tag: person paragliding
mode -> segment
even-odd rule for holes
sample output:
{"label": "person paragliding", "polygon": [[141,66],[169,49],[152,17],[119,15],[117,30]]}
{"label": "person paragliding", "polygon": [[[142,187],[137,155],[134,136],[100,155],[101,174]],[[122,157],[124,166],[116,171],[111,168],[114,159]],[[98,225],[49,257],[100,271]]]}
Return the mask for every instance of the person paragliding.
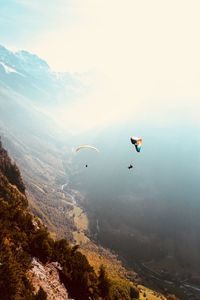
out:
{"label": "person paragliding", "polygon": [[135,146],[137,152],[140,152],[142,145],[142,138],[137,138],[139,137],[132,136],[130,139],[131,143]]}
{"label": "person paragliding", "polygon": [[[81,145],[76,148],[75,151],[76,152],[83,151],[81,150],[86,149],[87,150],[88,149],[99,153],[100,152],[99,149],[94,146],[86,144],[82,145]],[[88,164],[85,164],[85,167],[88,168]]]}

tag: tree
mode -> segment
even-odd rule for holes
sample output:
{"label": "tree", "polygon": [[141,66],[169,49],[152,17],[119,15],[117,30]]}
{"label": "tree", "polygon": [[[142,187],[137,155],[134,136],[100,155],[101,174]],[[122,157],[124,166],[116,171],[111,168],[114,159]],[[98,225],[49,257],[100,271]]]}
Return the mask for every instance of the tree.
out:
{"label": "tree", "polygon": [[134,298],[134,299],[138,299],[139,297],[139,290],[135,287],[131,286],[130,289],[130,295],[131,299]]}
{"label": "tree", "polygon": [[98,286],[100,293],[101,296],[106,299],[108,298],[110,287],[110,282],[107,276],[105,268],[103,265],[101,265],[99,271],[99,275],[98,280],[99,282]]}

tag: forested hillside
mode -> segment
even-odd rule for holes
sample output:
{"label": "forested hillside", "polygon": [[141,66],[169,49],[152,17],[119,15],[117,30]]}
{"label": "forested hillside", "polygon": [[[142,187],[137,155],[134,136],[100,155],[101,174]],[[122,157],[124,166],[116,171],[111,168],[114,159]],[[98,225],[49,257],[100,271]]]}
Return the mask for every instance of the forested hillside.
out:
{"label": "forested hillside", "polygon": [[0,300],[37,299],[48,299],[47,293],[41,288],[36,292],[31,282],[28,278],[27,274],[31,267],[32,258],[34,257],[44,264],[54,261],[60,263],[60,279],[64,284],[68,291],[69,295],[77,299],[119,299],[123,296],[123,299],[130,299],[137,298],[139,295],[137,288],[130,284],[125,287],[116,285],[116,283],[109,280],[104,267],[102,266],[97,274],[96,274],[85,256],[78,251],[78,246],[70,246],[68,242],[64,239],[55,241],[49,235],[47,230],[28,210],[28,203],[23,182],[18,167],[13,163],[0,143],[0,216],[1,220],[0,227]]}

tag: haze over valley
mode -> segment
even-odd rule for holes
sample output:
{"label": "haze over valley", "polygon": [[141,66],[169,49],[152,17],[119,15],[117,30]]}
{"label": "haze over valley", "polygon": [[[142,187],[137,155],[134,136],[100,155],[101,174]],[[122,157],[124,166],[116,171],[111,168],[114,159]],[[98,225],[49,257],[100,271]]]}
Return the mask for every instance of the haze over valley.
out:
{"label": "haze over valley", "polygon": [[[200,124],[199,120],[200,102],[200,46],[198,39],[200,3],[196,0],[192,1],[170,0],[165,3],[159,0],[143,1],[128,0],[122,1],[107,0],[63,1],[3,0],[0,15],[0,163],[2,197],[0,204],[0,212],[11,204],[24,215],[28,216],[24,221],[31,229],[31,234],[15,222],[15,210],[11,215],[5,214],[0,232],[0,299],[1,293],[1,279],[6,281],[1,261],[8,251],[12,254],[7,266],[10,271],[10,261],[15,260],[15,246],[21,249],[28,260],[24,274],[32,267],[31,275],[34,282],[34,271],[41,268],[45,279],[51,270],[61,291],[76,300],[100,300],[135,299],[200,300],[200,187],[199,183],[200,165]],[[46,297],[39,287],[44,287],[41,280],[34,291],[30,285],[25,296],[15,300],[30,299],[36,300],[40,291],[45,299],[51,300],[51,295]],[[37,252],[32,248],[34,237],[41,230],[41,237]],[[17,246],[17,234],[28,242]],[[21,294],[26,285],[22,279],[23,284],[18,286]],[[17,264],[19,270],[24,262],[19,260]],[[81,290],[77,289],[77,283],[81,281]],[[46,279],[47,290],[51,279]],[[18,207],[17,199],[21,199]],[[13,203],[8,202],[13,197]]]}
{"label": "haze over valley", "polygon": [[[199,154],[198,149],[200,142],[198,127],[185,122],[171,123],[164,123],[158,127],[153,123],[149,124],[143,121],[131,121],[110,125],[97,130],[91,130],[74,134],[62,128],[52,117],[54,107],[70,105],[73,95],[66,92],[76,85],[80,91],[84,84],[72,74],[56,76],[50,69],[47,64],[36,56],[22,51],[19,56],[1,46],[1,137],[6,147],[20,166],[27,188],[31,209],[48,227],[53,232],[62,237],[66,237],[73,242],[74,239],[84,247],[89,238],[98,244],[106,247],[118,254],[128,267],[138,272],[145,282],[151,287],[163,290],[166,284],[159,285],[156,280],[150,280],[140,269],[142,263],[154,272],[161,274],[165,279],[172,278],[174,283],[184,281],[199,287],[199,229],[200,225],[199,216],[200,211],[198,178],[199,168]],[[134,147],[130,142],[130,136],[134,133],[139,133],[144,142],[141,153],[137,153]],[[99,149],[99,153],[85,150],[75,153],[75,147],[85,143],[94,145]],[[34,89],[39,92],[43,91],[43,101],[35,101],[33,97],[32,88],[33,80],[35,85]],[[29,69],[33,64],[36,69],[33,77],[29,78]],[[61,89],[66,95],[65,103],[59,100]],[[86,213],[89,223],[84,216],[80,222],[80,215]],[[45,81],[45,87],[39,79],[41,75]],[[52,107],[50,112],[44,109],[48,102],[48,107]],[[133,170],[128,170],[129,164],[133,164]],[[49,84],[54,92],[49,93]],[[172,292],[177,291],[173,284]],[[8,72],[8,68],[16,71]],[[58,101],[53,97],[58,95]],[[52,81],[56,83],[52,88]]]}

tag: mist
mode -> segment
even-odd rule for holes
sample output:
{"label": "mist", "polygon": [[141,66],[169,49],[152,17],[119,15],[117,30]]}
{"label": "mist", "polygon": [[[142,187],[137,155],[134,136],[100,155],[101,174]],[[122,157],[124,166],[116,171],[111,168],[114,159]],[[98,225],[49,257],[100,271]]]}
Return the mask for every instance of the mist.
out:
{"label": "mist", "polygon": [[[158,0],[148,1],[135,1],[131,0],[119,1],[92,0],[82,1],[60,0],[59,4],[36,1],[7,1],[0,13],[0,29],[3,44],[9,47],[12,51],[0,46],[0,131],[6,146],[21,168],[30,192],[39,208],[39,215],[52,231],[56,230],[72,239],[73,221],[69,212],[71,203],[66,204],[63,200],[69,192],[74,190],[81,195],[78,203],[89,219],[88,236],[97,243],[109,248],[119,256],[128,267],[141,271],[141,264],[146,263],[153,270],[166,273],[165,279],[177,281],[176,273],[182,281],[189,278],[200,285],[199,272],[200,254],[200,188],[199,184],[200,166],[200,124],[199,120],[200,102],[200,70],[199,15],[199,2],[195,0],[191,2],[178,0],[163,2]],[[130,141],[132,135],[142,137],[143,141],[141,152],[137,153]],[[91,144],[99,149],[99,153],[84,149],[76,153],[75,148],[83,144]],[[63,198],[65,184],[67,193]],[[128,170],[130,163],[134,167]]]}
{"label": "mist", "polygon": [[[178,124],[166,124],[159,127],[155,124],[147,124],[134,122],[112,127],[103,130],[94,137],[91,133],[82,137],[77,137],[77,145],[83,141],[97,146],[101,153],[94,153],[88,149],[73,156],[72,175],[70,179],[71,186],[80,189],[85,196],[87,210],[88,208],[94,239],[120,253],[131,265],[135,260],[144,261],[166,259],[171,255],[181,268],[191,270],[196,269],[196,262],[200,260],[198,255],[199,247],[199,235],[200,223],[199,219],[200,207],[199,199],[200,193],[200,188],[198,184],[199,172],[199,153],[198,149],[200,144],[199,128],[183,122]],[[137,153],[134,147],[130,142],[130,136],[135,134],[136,131],[144,140],[141,152]],[[128,170],[129,164],[133,164],[133,169]],[[96,226],[96,220],[98,220],[98,232]],[[84,168],[87,163],[88,167]]]}

